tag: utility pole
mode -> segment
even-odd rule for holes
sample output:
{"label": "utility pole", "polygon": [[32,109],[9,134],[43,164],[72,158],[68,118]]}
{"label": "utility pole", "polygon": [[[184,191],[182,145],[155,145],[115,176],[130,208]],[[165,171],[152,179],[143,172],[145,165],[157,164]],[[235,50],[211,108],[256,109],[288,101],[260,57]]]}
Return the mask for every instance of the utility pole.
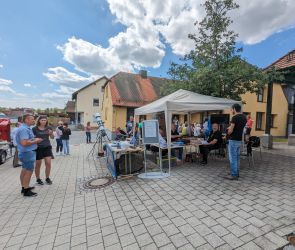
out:
{"label": "utility pole", "polygon": [[293,100],[293,112],[292,127],[292,134],[295,135],[295,89],[294,87]]}
{"label": "utility pole", "polygon": [[295,144],[295,85],[293,85],[293,108],[292,112],[293,116],[292,121],[292,132],[288,137],[288,145],[294,146]]}
{"label": "utility pole", "polygon": [[271,133],[271,128],[272,110],[272,106],[273,88],[273,81],[271,80],[268,84],[267,99],[266,116],[266,120],[265,133],[262,138],[262,145],[269,149],[272,149],[273,145],[273,139]]}
{"label": "utility pole", "polygon": [[271,122],[272,106],[273,89],[273,83],[272,81],[268,83],[267,100],[266,115],[266,119],[265,134],[271,135]]}

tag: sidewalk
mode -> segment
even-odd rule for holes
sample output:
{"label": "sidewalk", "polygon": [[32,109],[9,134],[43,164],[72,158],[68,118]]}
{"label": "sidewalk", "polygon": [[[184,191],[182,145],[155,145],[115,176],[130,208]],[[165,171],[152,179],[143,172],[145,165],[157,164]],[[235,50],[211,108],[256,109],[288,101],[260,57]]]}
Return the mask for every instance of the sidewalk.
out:
{"label": "sidewalk", "polygon": [[71,145],[71,156],[58,156],[53,162],[52,173],[53,185],[36,186],[38,196],[33,198],[25,198],[20,194],[19,177],[20,169],[11,168],[11,159],[0,167],[0,249],[143,249],[269,249],[276,249],[288,243],[284,236],[295,231],[295,185],[295,158],[276,154],[263,152],[262,161],[256,153],[255,167],[248,167],[248,162],[243,159],[239,181],[227,181],[222,178],[227,172],[227,161],[223,159],[209,159],[209,165],[205,167],[194,164],[187,164],[172,169],[172,177],[160,180],[144,180],[135,178],[120,180],[100,190],[92,191],[81,188],[84,181],[95,176],[104,176],[109,173],[99,160],[87,157],[92,145]]}

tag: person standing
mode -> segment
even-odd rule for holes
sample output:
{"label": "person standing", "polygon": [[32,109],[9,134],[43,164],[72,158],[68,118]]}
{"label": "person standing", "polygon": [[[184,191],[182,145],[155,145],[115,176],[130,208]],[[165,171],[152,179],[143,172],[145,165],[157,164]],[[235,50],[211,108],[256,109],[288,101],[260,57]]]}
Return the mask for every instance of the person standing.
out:
{"label": "person standing", "polygon": [[71,131],[69,127],[68,129],[68,123],[64,123],[63,126],[62,131],[62,135],[61,137],[63,146],[64,154],[64,155],[68,155],[70,154],[69,147],[69,136],[71,135]]}
{"label": "person standing", "polygon": [[35,136],[43,139],[42,142],[41,142],[37,144],[36,157],[35,174],[36,178],[36,182],[40,185],[44,185],[44,183],[40,177],[40,171],[42,163],[43,158],[44,159],[45,165],[45,175],[46,179],[45,180],[48,185],[52,185],[52,180],[50,179],[51,165],[51,160],[54,159],[52,151],[52,147],[49,138],[54,139],[53,131],[51,127],[49,126],[48,125],[48,120],[46,116],[39,116],[37,120],[37,124],[36,125],[32,130]]}
{"label": "person standing", "polygon": [[144,119],[142,116],[140,119],[139,125],[138,123],[138,127],[140,132],[140,138],[142,138],[143,132],[142,133]]}
{"label": "person standing", "polygon": [[20,180],[22,188],[21,192],[24,196],[28,197],[38,195],[31,190],[35,187],[29,187],[31,177],[33,172],[36,159],[36,154],[35,150],[37,149],[37,144],[42,142],[43,138],[35,138],[35,137],[30,127],[35,124],[34,116],[30,114],[25,114],[23,117],[23,124],[18,129],[15,137],[18,150],[18,155],[19,159],[22,163],[22,170],[20,176]]}
{"label": "person standing", "polygon": [[240,158],[240,148],[242,143],[243,131],[245,126],[247,122],[246,116],[242,113],[241,109],[241,105],[237,104],[232,105],[232,112],[233,116],[229,126],[227,130],[227,132],[229,140],[228,150],[229,154],[230,168],[231,168],[230,177],[225,177],[226,179],[233,180],[238,180],[239,176]]}
{"label": "person standing", "polygon": [[201,128],[200,124],[195,124],[194,131],[194,137],[199,137],[201,134]]}
{"label": "person standing", "polygon": [[134,123],[134,119],[133,116],[130,116],[130,117],[126,124],[126,130],[128,137],[128,138],[132,136]]}
{"label": "person standing", "polygon": [[245,136],[246,134],[245,139],[245,141],[248,142],[251,135],[252,125],[253,127],[253,121],[250,114],[248,114],[247,119],[246,127],[246,131]]}
{"label": "person standing", "polygon": [[16,134],[18,130],[18,129],[21,125],[21,123],[17,122],[15,129],[14,127],[11,133],[12,144],[15,149],[15,151],[13,161],[13,166],[14,168],[19,167],[22,165],[20,164],[19,163],[18,152],[16,140]]}
{"label": "person standing", "polygon": [[86,136],[86,143],[88,143],[86,144],[91,143],[91,129],[90,122],[87,122],[87,124],[85,128]]}
{"label": "person standing", "polygon": [[56,147],[56,155],[62,155],[63,147],[62,140],[61,138],[62,134],[63,122],[61,121],[59,121],[55,131],[56,143],[57,144]]}

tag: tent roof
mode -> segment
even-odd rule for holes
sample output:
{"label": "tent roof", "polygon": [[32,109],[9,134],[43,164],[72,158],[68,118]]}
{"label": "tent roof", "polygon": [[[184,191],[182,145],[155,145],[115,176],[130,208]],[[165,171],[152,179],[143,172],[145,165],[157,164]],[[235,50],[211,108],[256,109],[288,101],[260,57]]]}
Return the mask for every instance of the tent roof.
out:
{"label": "tent roof", "polygon": [[177,113],[205,111],[214,110],[222,110],[231,107],[235,102],[240,104],[242,102],[229,99],[215,97],[203,95],[186,90],[180,89],[173,93],[157,100],[151,103],[136,109],[135,110],[135,115],[141,115],[159,112],[166,111],[171,111]]}

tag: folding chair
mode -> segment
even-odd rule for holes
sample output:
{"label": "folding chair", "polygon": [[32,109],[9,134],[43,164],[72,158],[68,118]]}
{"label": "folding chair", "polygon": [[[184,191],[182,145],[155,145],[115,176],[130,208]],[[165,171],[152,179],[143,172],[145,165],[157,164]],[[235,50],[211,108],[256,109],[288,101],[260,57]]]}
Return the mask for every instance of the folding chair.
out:
{"label": "folding chair", "polygon": [[262,147],[261,142],[259,137],[255,136],[250,136],[249,139],[249,141],[253,142],[252,143],[251,147],[254,148],[259,148],[260,154],[260,158],[262,161]]}

